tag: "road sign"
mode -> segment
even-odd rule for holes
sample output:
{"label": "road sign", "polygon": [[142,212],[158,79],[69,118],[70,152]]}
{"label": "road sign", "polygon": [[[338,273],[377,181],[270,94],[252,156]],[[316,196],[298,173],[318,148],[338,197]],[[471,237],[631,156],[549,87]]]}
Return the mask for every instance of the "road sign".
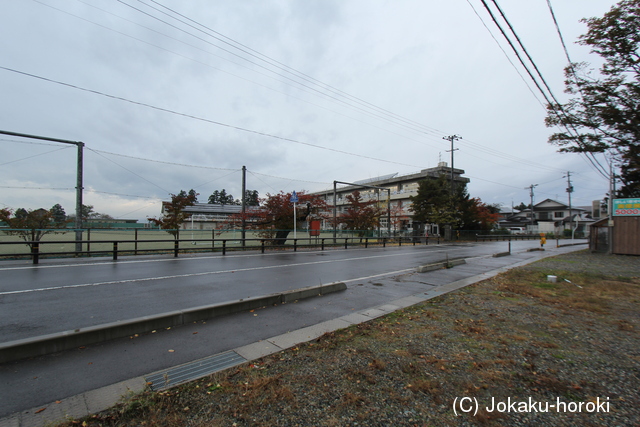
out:
{"label": "road sign", "polygon": [[298,203],[299,201],[299,199],[296,193],[296,191],[293,191],[292,195],[290,199],[290,202],[293,203]]}
{"label": "road sign", "polygon": [[613,199],[613,216],[640,216],[640,198],[635,198],[631,199]]}

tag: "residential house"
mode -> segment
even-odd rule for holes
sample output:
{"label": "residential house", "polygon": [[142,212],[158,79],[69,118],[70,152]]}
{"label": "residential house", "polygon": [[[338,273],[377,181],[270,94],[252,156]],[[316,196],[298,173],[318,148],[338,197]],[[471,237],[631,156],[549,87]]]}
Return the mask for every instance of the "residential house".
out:
{"label": "residential house", "polygon": [[570,207],[566,204],[550,199],[546,199],[534,205],[533,210],[526,209],[507,218],[499,223],[501,228],[510,228],[519,227],[526,228],[527,233],[552,233],[556,235],[563,235],[565,230],[575,230],[575,236],[587,236],[589,232],[589,227],[594,221],[591,217],[591,213],[586,209],[582,207]]}

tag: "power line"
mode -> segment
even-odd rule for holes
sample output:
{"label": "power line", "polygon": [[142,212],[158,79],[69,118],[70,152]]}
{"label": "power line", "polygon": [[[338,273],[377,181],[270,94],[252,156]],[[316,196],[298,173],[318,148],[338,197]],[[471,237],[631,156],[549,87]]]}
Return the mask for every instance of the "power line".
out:
{"label": "power line", "polygon": [[109,161],[123,169],[143,180],[162,190],[167,194],[171,194],[171,192],[158,185],[151,181],[145,178],[133,171],[119,164],[111,159],[110,159],[98,152],[94,150],[88,148],[88,150],[93,152],[99,156]]}
{"label": "power line", "polygon": [[266,137],[308,146],[338,153],[387,163],[416,168],[421,168],[419,166],[372,157],[353,153],[341,150],[330,148],[275,135],[231,125],[213,120],[175,111],[165,108],[155,106],[121,97],[63,82],[2,66],[0,66],[1,69],[30,77],[76,89],[129,103],[184,117],[193,119],[225,127]]}
{"label": "power line", "polygon": [[516,66],[493,34],[489,29],[489,28],[481,16],[473,5],[470,0],[467,0],[467,2],[473,10],[476,15],[480,20],[483,25],[487,30],[492,38],[496,43],[516,72],[520,77],[536,100],[538,101],[543,108],[545,108],[543,103],[541,102],[520,71]]}
{"label": "power line", "polygon": [[[0,166],[4,166],[10,164],[15,163],[33,158],[44,155],[59,151],[64,150],[71,148],[72,147],[64,146],[66,147],[59,148],[41,153],[14,160],[0,164]],[[49,144],[41,144],[44,145],[51,145]]]}
{"label": "power line", "polygon": [[[545,99],[549,107],[559,116],[568,116],[559,102],[554,95],[540,71],[526,49],[504,13],[498,4],[496,0],[492,1],[500,13],[504,21],[505,21],[532,65],[555,103],[551,101],[534,76],[520,55],[513,43],[497,20],[495,16],[485,1],[481,0],[485,8],[488,12],[506,40],[538,89]],[[604,169],[593,155],[586,154],[585,156],[598,172],[606,176],[602,171]],[[572,129],[579,137],[580,134],[574,126],[570,129],[567,125],[563,125],[570,134]]]}
{"label": "power line", "polygon": [[[105,29],[115,32],[119,34],[133,39],[140,42],[144,43],[171,53],[199,63],[206,66],[210,67],[219,71],[224,72],[233,76],[260,86],[274,91],[282,94],[308,103],[317,107],[322,108],[337,114],[344,116],[353,120],[356,120],[366,124],[402,137],[418,143],[426,145],[431,147],[435,147],[418,140],[409,137],[405,135],[401,135],[388,129],[383,128],[346,115],[330,109],[323,106],[318,105],[297,97],[293,97],[293,96],[255,82],[233,74],[228,72],[209,65],[164,48],[147,42],[138,38],[130,36],[124,33],[94,22],[65,11],[42,3],[40,3],[46,6],[50,7],[60,12],[64,13],[93,24]],[[332,88],[348,96],[352,96],[344,92],[336,89],[329,85],[327,85],[314,78],[303,73],[299,72],[292,68],[285,65],[242,44],[213,30],[210,28],[198,23],[195,21],[171,9],[161,5],[157,1],[150,0],[168,10],[193,22],[197,25],[201,26],[209,31],[213,32],[227,39],[232,41],[257,54],[265,57],[274,62],[303,75],[318,82],[318,83]],[[136,25],[176,41],[182,43],[200,50],[202,50],[195,46],[188,44],[183,41],[167,35],[156,30],[142,25],[138,23],[122,17],[118,15],[113,13],[97,7],[93,5],[80,0],[76,0],[82,3],[108,14]],[[515,161],[527,164],[527,161],[510,156],[509,159]],[[149,16],[151,15],[125,3],[121,2],[121,3],[130,7],[137,11]],[[409,129],[413,131],[418,131],[422,135],[431,138],[431,135],[425,134],[423,131],[412,128]],[[476,143],[478,150],[487,150],[486,148]],[[430,129],[428,126],[422,125],[416,122],[412,122],[415,124],[421,126],[425,128]],[[507,158],[505,154],[499,154],[499,156],[504,156],[502,157]],[[211,35],[199,29],[197,29],[205,34]],[[179,30],[191,35],[191,34],[181,29]],[[395,114],[385,109],[385,111],[391,114]],[[167,13],[160,11],[162,13],[170,17]],[[376,108],[381,108],[371,104],[369,104]],[[535,165],[535,167],[543,167],[545,166]],[[218,40],[222,40],[219,37],[214,37]],[[391,122],[395,125],[400,125],[399,123],[395,123]],[[140,3],[147,5],[145,6],[151,7],[143,2]],[[170,24],[173,28],[179,29],[178,28]],[[237,65],[241,66],[243,65],[233,62]],[[158,11],[157,7],[152,9]],[[253,72],[259,72],[255,70],[251,69]],[[184,23],[184,21],[178,20],[179,22]],[[507,59],[511,62],[509,58],[507,55]],[[495,154],[498,151],[493,150]],[[161,23],[166,21],[160,20]],[[203,51],[206,53],[210,53],[211,52]],[[195,28],[191,24],[190,27]],[[229,43],[225,42],[231,46],[233,46]],[[226,60],[229,59],[219,57]],[[475,8],[471,5],[474,10],[475,12]],[[286,84],[286,82],[279,81],[281,82]],[[353,97],[354,98],[359,100],[359,98]],[[155,17],[154,17],[154,19],[160,19]],[[199,40],[203,40],[202,39],[198,37]],[[498,44],[501,49],[503,48]]]}

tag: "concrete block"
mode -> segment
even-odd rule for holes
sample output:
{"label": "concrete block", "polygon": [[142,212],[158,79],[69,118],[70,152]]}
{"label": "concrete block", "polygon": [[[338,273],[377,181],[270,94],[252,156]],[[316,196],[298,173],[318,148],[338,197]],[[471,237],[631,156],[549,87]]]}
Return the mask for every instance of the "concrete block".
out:
{"label": "concrete block", "polygon": [[406,297],[396,300],[395,300],[390,303],[397,306],[400,308],[404,308],[412,306],[421,302],[424,301],[424,298],[420,296],[408,296],[410,297]]}
{"label": "concrete block", "polygon": [[280,352],[283,349],[266,340],[265,340],[234,349],[234,351],[249,361],[258,359],[268,355]]}
{"label": "concrete block", "polygon": [[372,309],[365,310],[360,312],[361,314],[370,318],[370,320],[376,318],[381,317],[389,313],[384,311],[376,308],[372,308]]}
{"label": "concrete block", "polygon": [[499,253],[496,253],[491,256],[495,258],[498,257],[502,257],[511,255],[511,253],[509,252],[503,252]]}
{"label": "concrete block", "polygon": [[384,305],[375,307],[376,309],[384,311],[388,313],[394,312],[395,311],[401,308],[400,306],[393,304],[386,304]]}
{"label": "concrete block", "polygon": [[145,389],[146,383],[143,377],[137,377],[132,379],[107,386],[84,393],[85,402],[88,409],[88,413],[95,413],[110,407],[123,400],[127,395],[140,393]]}
{"label": "concrete block", "polygon": [[436,263],[420,266],[418,267],[417,272],[419,273],[423,273],[427,272],[441,269],[445,268],[445,263],[441,262],[437,263]]}
{"label": "concrete block", "polygon": [[21,414],[21,418],[20,427],[39,427],[45,425],[55,425],[71,418],[78,418],[83,417],[89,414],[83,395],[77,395],[69,398],[65,399],[59,403],[52,403],[26,411]]}
{"label": "concrete block", "polygon": [[351,324],[357,324],[369,321],[371,320],[371,317],[369,317],[359,313],[353,313],[348,315],[340,317],[339,319],[343,320]]}
{"label": "concrete block", "polygon": [[19,415],[15,415],[13,416],[0,419],[0,427],[20,427],[20,419]]}

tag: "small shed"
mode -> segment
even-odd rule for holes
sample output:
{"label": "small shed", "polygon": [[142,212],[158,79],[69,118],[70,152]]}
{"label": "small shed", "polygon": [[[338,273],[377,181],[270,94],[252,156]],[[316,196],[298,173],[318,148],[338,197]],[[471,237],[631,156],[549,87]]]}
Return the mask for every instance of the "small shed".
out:
{"label": "small shed", "polygon": [[[609,252],[614,254],[631,255],[640,255],[640,199],[635,198],[633,199],[614,199],[612,212],[613,216],[596,222],[591,225],[590,250],[594,252]],[[608,235],[610,231],[612,235],[610,240]],[[611,248],[609,248],[609,241],[611,241]]]}
{"label": "small shed", "polygon": [[609,237],[608,217],[595,222],[590,225],[589,242],[589,248],[591,252],[608,253],[609,251]]}

